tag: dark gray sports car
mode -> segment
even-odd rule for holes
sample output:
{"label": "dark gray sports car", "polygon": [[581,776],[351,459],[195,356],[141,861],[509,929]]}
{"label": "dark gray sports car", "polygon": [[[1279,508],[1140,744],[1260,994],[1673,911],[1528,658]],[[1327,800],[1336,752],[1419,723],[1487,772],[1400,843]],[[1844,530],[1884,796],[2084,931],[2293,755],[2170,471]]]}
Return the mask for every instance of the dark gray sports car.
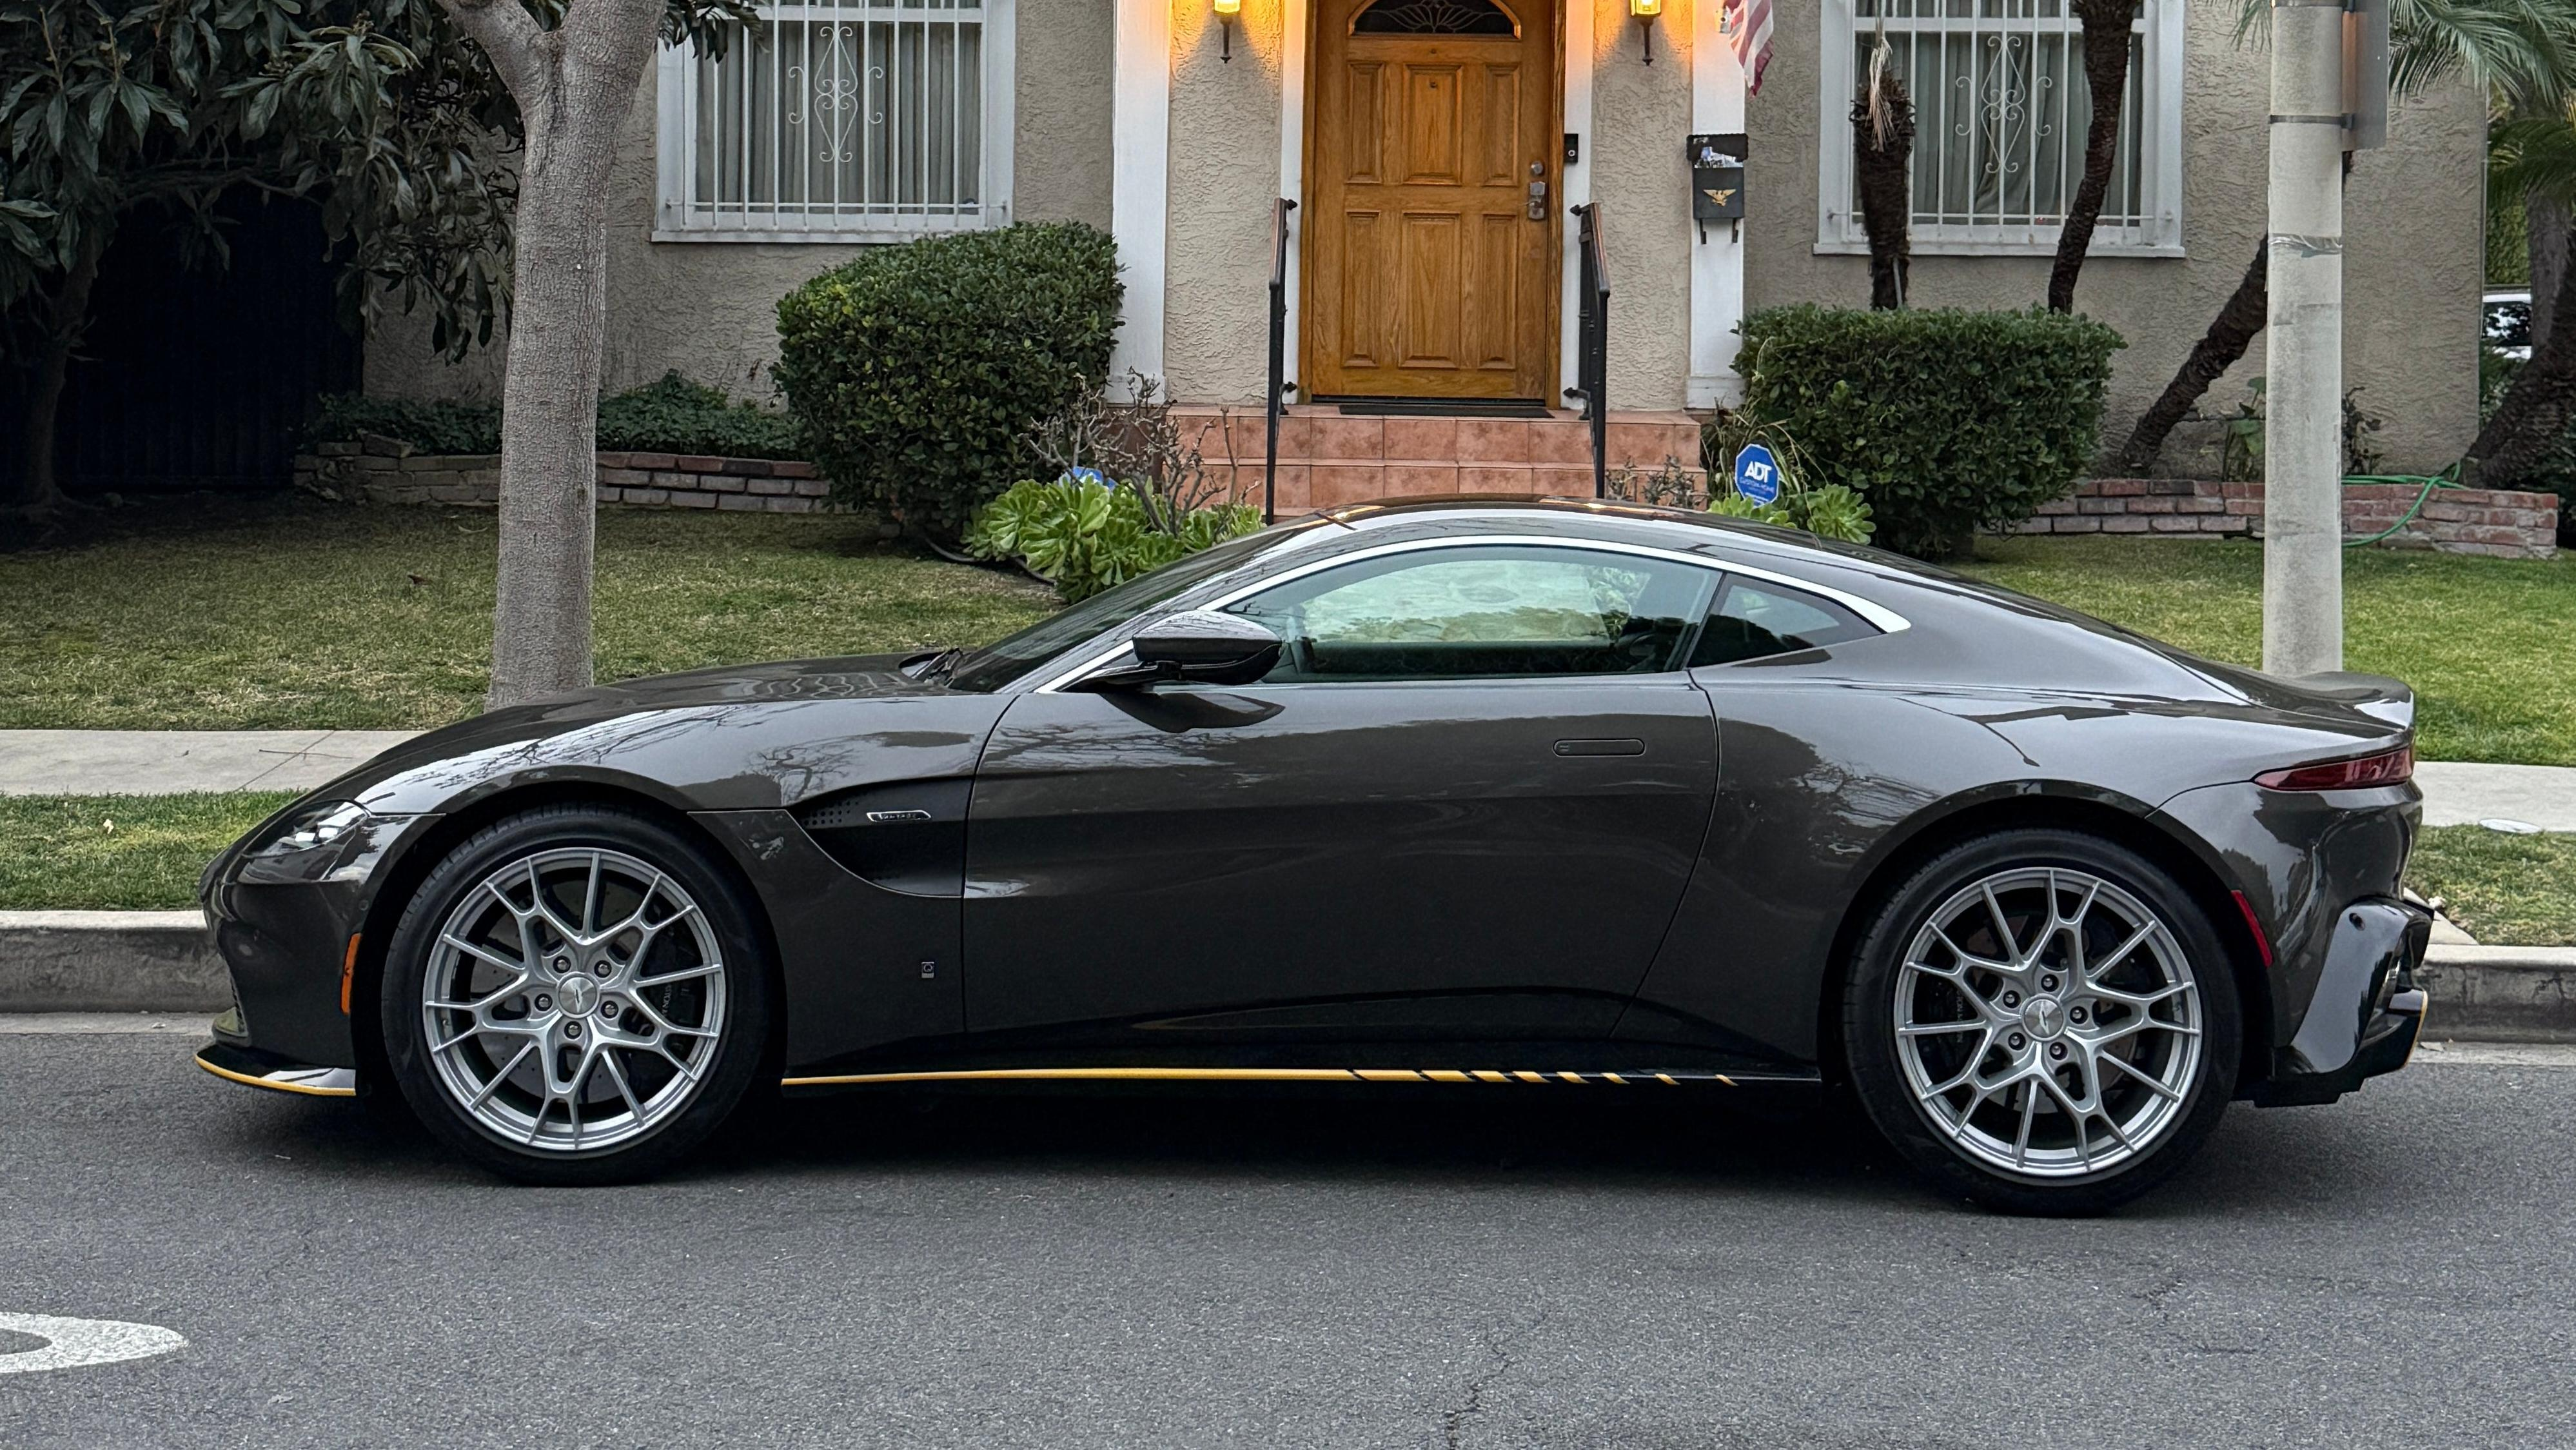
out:
{"label": "dark gray sports car", "polygon": [[1887,555],[1699,514],[1589,503],[1466,500],[1336,510],[1215,547],[978,650],[760,665],[630,682],[492,714],[413,740],[281,812],[210,866],[202,896],[238,997],[198,1060],[219,1075],[271,1088],[396,1100],[471,1159],[530,1181],[601,1182],[666,1166],[767,1091],[992,1079],[1400,1084],[1417,1091],[1722,1092],[1758,1083],[1846,1084],[1894,1146],[1936,1181],[2001,1208],[2092,1211],[2142,1192],[2198,1147],[2229,1102],[2323,1103],[2407,1061],[2425,1006],[2413,983],[2430,920],[2398,894],[2418,816],[2407,687],[2358,674],[2289,681],[2204,661],[2061,609]]}

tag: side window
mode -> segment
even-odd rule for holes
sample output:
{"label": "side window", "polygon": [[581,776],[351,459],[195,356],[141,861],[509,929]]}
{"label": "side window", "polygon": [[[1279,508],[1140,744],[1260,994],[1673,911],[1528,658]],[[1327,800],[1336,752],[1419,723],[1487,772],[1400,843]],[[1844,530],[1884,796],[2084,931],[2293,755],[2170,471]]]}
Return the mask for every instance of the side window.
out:
{"label": "side window", "polygon": [[1719,579],[1711,569],[1613,552],[1557,547],[1500,545],[1420,550],[1362,561],[1296,579],[1232,606],[1231,611],[1261,620],[1288,643],[1268,682],[1463,679],[1647,673],[1670,670]]}
{"label": "side window", "polygon": [[1710,613],[1689,662],[1693,668],[1723,664],[1832,645],[1873,635],[1880,632],[1837,604],[1819,596],[1762,581],[1730,579],[1716,607]]}

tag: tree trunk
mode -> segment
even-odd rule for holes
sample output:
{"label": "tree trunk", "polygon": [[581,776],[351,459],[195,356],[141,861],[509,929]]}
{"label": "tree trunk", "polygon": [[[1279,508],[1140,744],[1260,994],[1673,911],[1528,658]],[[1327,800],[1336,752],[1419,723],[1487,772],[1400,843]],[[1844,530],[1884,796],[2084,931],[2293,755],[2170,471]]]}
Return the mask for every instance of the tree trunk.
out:
{"label": "tree trunk", "polygon": [[541,32],[517,0],[442,0],[459,25],[486,50],[519,107],[526,135],[514,225],[514,277],[503,401],[498,573],[489,708],[585,687],[592,682],[591,594],[595,527],[595,428],[604,349],[607,194],[617,132],[637,93],[655,42],[662,0],[572,0],[558,29]]}
{"label": "tree trunk", "polygon": [[2064,218],[2048,286],[2047,305],[2052,312],[2071,312],[2076,284],[2115,169],[2121,105],[2130,64],[2132,0],[2074,0],[2083,30],[2083,64],[2091,99],[2084,168],[2077,192]]}
{"label": "tree trunk", "polygon": [[57,295],[40,309],[45,319],[45,351],[26,402],[16,510],[35,517],[53,513],[64,503],[56,472],[59,413],[70,361],[85,335],[91,297],[109,237],[104,229],[93,229],[76,255]]}
{"label": "tree trunk", "polygon": [[2561,203],[2530,194],[2525,199],[2530,300],[2530,344],[2535,351],[2544,344],[2554,325],[2557,295],[2568,263],[2571,227],[2570,210]]}
{"label": "tree trunk", "polygon": [[1904,307],[1910,260],[1910,152],[1915,130],[1914,106],[1882,52],[1872,60],[1872,68],[1852,108],[1857,190],[1868,247],[1873,309],[1896,309]]}
{"label": "tree trunk", "polygon": [[[2540,338],[2536,305],[2534,343],[2530,358],[2468,452],[2480,465],[2479,483],[2486,487],[2511,488],[2544,459],[2576,417],[2576,329],[2550,328],[2545,341]],[[2576,269],[2562,265],[2551,298],[2552,315],[2576,315]],[[2557,250],[2563,257],[2572,239],[2563,223]],[[2537,254],[2533,281],[2538,282]],[[2540,295],[2535,285],[2535,305]]]}
{"label": "tree trunk", "polygon": [[2171,429],[2183,419],[2211,385],[2245,354],[2253,338],[2263,330],[2267,313],[2268,248],[2259,240],[2254,257],[2236,289],[2157,400],[2141,417],[2116,457],[2118,471],[2129,476],[2143,475],[2153,466]]}

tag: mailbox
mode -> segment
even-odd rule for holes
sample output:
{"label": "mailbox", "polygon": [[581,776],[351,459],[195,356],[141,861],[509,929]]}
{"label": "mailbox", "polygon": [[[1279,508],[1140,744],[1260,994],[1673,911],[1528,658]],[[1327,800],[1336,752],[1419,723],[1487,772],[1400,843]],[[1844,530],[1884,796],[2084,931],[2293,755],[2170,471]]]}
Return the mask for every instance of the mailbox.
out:
{"label": "mailbox", "polygon": [[1747,150],[1747,136],[1743,133],[1690,134],[1687,148],[1692,181],[1692,214],[1705,240],[1706,223],[1718,219],[1737,224],[1745,214],[1744,183],[1744,160]]}

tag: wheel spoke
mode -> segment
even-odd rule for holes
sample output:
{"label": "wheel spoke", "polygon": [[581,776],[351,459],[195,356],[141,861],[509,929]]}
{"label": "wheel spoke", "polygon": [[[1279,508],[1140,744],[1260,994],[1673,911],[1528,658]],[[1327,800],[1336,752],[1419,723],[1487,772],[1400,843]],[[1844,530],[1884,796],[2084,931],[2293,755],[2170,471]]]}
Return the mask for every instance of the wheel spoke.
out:
{"label": "wheel spoke", "polygon": [[2141,1070],[2115,1054],[2105,1053],[2102,1060],[2117,1068],[2146,1086],[2157,1095],[2173,1102],[2180,1102],[2182,1095],[2159,1079]]}
{"label": "wheel spoke", "polygon": [[641,990],[719,974],[724,968],[720,961],[648,977],[636,977],[631,984],[632,989]]}
{"label": "wheel spoke", "polygon": [[2013,969],[2018,969],[2024,964],[2022,951],[2011,929],[2009,922],[1990,882],[1980,884],[1981,891],[1997,933]]}
{"label": "wheel spoke", "polygon": [[1988,1025],[1982,1018],[1961,1021],[1931,1024],[1909,1024],[1898,1029],[1900,1036],[1911,1037],[1953,1035],[1968,1031],[1981,1031]]}
{"label": "wheel spoke", "polygon": [[524,1044],[505,1066],[493,1075],[467,1104],[468,1109],[477,1108],[499,1089],[529,1055],[537,1050],[539,1044],[533,1040]]}
{"label": "wheel spoke", "polygon": [[643,1106],[636,1098],[628,1078],[617,1056],[617,1048],[611,1047],[602,1050],[601,1057],[608,1067],[610,1075],[627,1105],[632,1119],[640,1123],[645,1117]]}
{"label": "wheel spoke", "polygon": [[2037,1104],[2037,1091],[2026,1083],[2023,1093],[2023,1107],[2013,1151],[2014,1161],[2017,1166],[2025,1162]]}
{"label": "wheel spoke", "polygon": [[600,852],[592,851],[590,861],[590,869],[585,889],[581,930],[586,934],[596,931],[602,884],[602,860]]}

